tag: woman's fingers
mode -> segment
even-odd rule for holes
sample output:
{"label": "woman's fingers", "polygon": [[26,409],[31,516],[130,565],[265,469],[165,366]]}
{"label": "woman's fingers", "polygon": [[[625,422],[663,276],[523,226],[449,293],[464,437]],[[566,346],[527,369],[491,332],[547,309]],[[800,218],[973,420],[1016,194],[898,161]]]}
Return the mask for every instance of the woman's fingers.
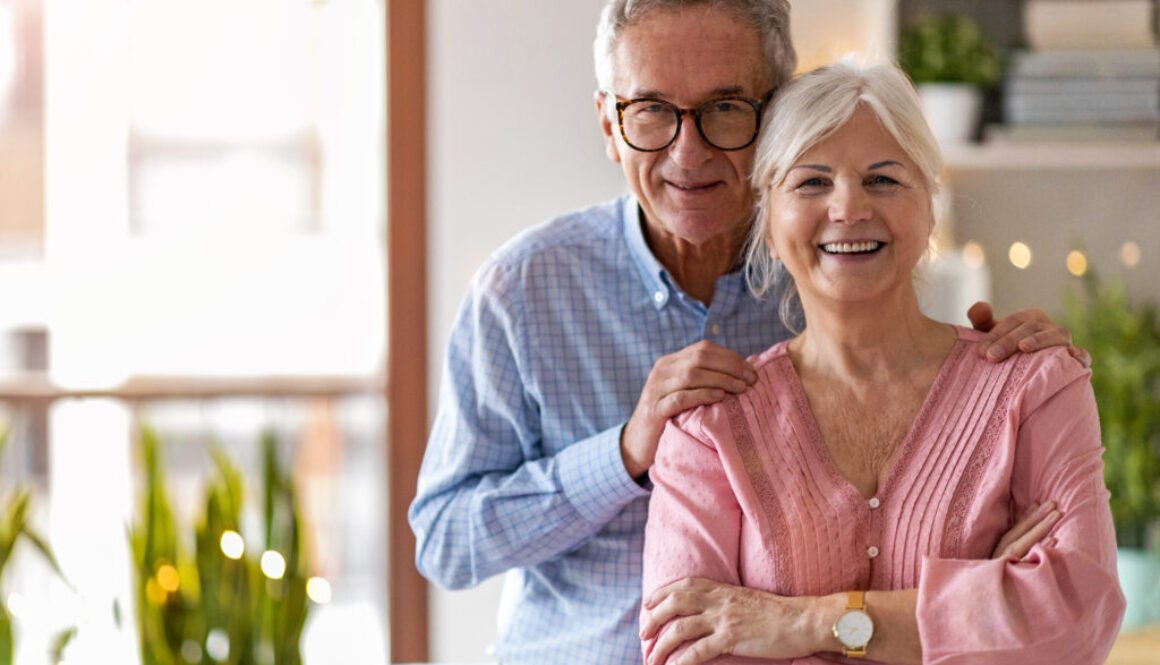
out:
{"label": "woman's fingers", "polygon": [[1023,558],[1035,544],[1041,542],[1051,530],[1060,516],[1053,501],[1049,501],[1041,505],[1032,504],[1024,516],[1003,535],[992,553],[992,559],[1002,558],[1010,556],[1019,559]]}

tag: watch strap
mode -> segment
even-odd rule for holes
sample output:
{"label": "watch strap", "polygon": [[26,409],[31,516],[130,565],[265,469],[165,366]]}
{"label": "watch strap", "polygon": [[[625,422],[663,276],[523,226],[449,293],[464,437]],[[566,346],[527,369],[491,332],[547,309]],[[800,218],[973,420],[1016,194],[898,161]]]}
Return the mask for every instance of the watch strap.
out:
{"label": "watch strap", "polygon": [[[865,591],[848,591],[847,598],[846,611],[860,611],[865,612]],[[859,647],[854,648],[843,646],[842,652],[844,656],[854,658],[862,658],[866,656],[867,649],[867,645],[863,645]]]}

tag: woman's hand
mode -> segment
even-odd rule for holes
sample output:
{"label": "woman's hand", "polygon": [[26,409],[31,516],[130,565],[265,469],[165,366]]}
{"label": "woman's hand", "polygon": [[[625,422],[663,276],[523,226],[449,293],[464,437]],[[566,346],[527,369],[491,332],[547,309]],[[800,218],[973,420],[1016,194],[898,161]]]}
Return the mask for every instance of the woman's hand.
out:
{"label": "woman's hand", "polygon": [[1070,355],[1087,367],[1091,367],[1091,356],[1085,349],[1071,345],[1071,335],[1068,329],[1052,321],[1042,310],[1032,309],[1018,311],[996,322],[990,303],[977,302],[968,310],[968,317],[976,330],[988,333],[978,346],[980,356],[985,356],[989,361],[997,362],[1005,359],[1017,351],[1030,352],[1054,346],[1066,346]]}
{"label": "woman's hand", "polygon": [[1054,501],[1049,501],[1041,505],[1034,503],[1029,506],[1023,517],[1002,536],[991,555],[992,559],[1011,557],[1022,559],[1030,550],[1033,545],[1041,542],[1046,548],[1055,544],[1055,538],[1045,538],[1060,517]]}
{"label": "woman's hand", "polygon": [[[648,655],[647,665],[693,665],[706,662],[720,655],[731,655],[770,658],[789,658],[805,656],[827,648],[826,632],[830,626],[822,626],[824,613],[815,611],[826,598],[804,597],[785,597],[758,590],[730,585],[701,578],[687,578],[663,587],[644,600],[645,616],[640,636],[647,640],[660,634]],[[666,660],[682,644],[687,648],[675,659]],[[841,610],[835,606],[828,614],[836,616]]]}

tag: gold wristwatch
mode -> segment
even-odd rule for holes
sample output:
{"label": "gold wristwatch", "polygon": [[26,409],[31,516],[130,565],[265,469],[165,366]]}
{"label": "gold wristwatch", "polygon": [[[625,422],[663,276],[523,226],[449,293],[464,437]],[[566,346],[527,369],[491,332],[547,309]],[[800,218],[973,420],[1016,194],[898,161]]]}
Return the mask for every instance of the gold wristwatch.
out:
{"label": "gold wristwatch", "polygon": [[847,605],[846,610],[833,625],[833,632],[835,636],[843,646],[842,654],[848,657],[860,658],[865,656],[867,647],[874,633],[874,624],[866,610],[865,601],[865,591],[849,591],[847,597]]}

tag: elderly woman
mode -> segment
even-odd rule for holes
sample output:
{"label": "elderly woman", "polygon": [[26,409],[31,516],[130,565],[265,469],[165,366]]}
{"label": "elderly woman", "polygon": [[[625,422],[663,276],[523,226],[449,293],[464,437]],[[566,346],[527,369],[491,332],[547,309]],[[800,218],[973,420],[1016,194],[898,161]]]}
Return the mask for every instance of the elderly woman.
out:
{"label": "elderly woman", "polygon": [[[837,64],[800,77],[779,94],[758,147],[753,181],[760,205],[748,256],[751,285],[760,292],[788,271],[804,312],[805,331],[751,359],[760,379],[748,391],[670,421],[659,445],[646,536],[641,634],[648,663],[701,663],[721,654],[805,663],[842,662],[844,656],[902,663],[1011,664],[1102,663],[1116,636],[1125,604],[1116,577],[1115,541],[1102,467],[1096,407],[1085,367],[1058,348],[989,363],[971,350],[981,333],[932,320],[921,312],[912,275],[929,246],[940,157],[909,81],[893,66]],[[1022,514],[1051,533],[1007,557],[1000,541]]]}

